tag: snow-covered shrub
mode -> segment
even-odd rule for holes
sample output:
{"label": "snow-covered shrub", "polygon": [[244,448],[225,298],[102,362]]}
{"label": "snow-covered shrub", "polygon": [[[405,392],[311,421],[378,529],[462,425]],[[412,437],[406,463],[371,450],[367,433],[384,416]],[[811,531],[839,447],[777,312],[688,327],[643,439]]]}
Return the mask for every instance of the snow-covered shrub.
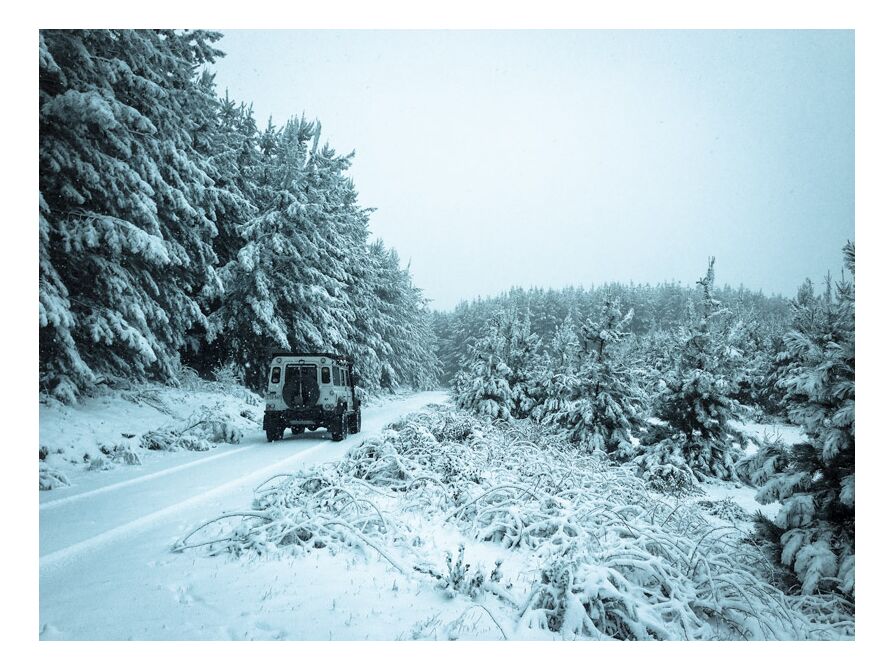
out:
{"label": "snow-covered shrub", "polygon": [[143,434],[140,439],[140,446],[145,449],[156,451],[173,451],[174,449],[172,445],[176,438],[175,434],[169,431],[157,430],[152,430]]}
{"label": "snow-covered shrub", "polygon": [[446,572],[440,575],[437,584],[439,588],[443,589],[448,598],[453,598],[459,593],[474,598],[479,594],[486,578],[480,566],[470,571],[470,564],[465,562],[465,547],[461,543],[454,557],[449,551],[446,555]]}
{"label": "snow-covered shrub", "polygon": [[178,386],[187,391],[195,392],[203,390],[207,385],[196,370],[186,365],[180,364],[177,368],[175,374]]}
{"label": "snow-covered shrub", "polygon": [[45,463],[41,462],[39,469],[39,490],[48,490],[70,486],[70,481],[64,473],[56,468],[52,467]]}
{"label": "snow-covered shrub", "polygon": [[146,433],[141,436],[140,444],[142,448],[150,450],[173,451],[181,450],[202,451],[210,450],[212,443],[239,443],[243,437],[242,429],[234,422],[233,418],[224,412],[220,406],[210,407],[203,406],[191,414],[187,419]]}
{"label": "snow-covered shrub", "polygon": [[127,465],[142,465],[142,460],[139,454],[132,445],[126,442],[115,442],[117,443],[100,445],[99,449],[101,453],[108,457],[112,462]]}
{"label": "snow-covered shrub", "polygon": [[257,487],[252,510],[226,514],[198,526],[184,536],[173,548],[178,551],[205,546],[212,554],[229,553],[239,556],[244,553],[264,554],[269,552],[306,550],[340,544],[361,549],[372,548],[403,572],[377,540],[389,529],[389,524],[374,503],[355,494],[331,477],[331,469],[324,467],[308,474],[274,476]]}
{"label": "snow-covered shrub", "polygon": [[441,423],[436,423],[430,426],[429,429],[433,437],[439,442],[449,441],[462,443],[474,436],[475,432],[475,423],[470,415],[465,413],[453,412],[448,413],[444,412],[435,414],[441,419]]}
{"label": "snow-covered shrub", "polygon": [[86,468],[89,471],[103,471],[113,469],[114,466],[110,459],[101,454],[88,456]]}
{"label": "snow-covered shrub", "polygon": [[235,363],[230,362],[216,367],[212,372],[215,381],[219,384],[230,387],[244,385],[244,369],[240,369]]}
{"label": "snow-covered shrub", "polygon": [[351,477],[380,486],[392,487],[402,487],[411,476],[397,452],[391,437],[396,434],[394,430],[385,430],[381,436],[375,436],[350,449],[339,465],[342,472]]}
{"label": "snow-covered shrub", "polygon": [[177,427],[177,433],[186,434],[201,438],[209,442],[236,444],[240,442],[243,436],[242,429],[218,406],[215,407],[202,407],[193,413]]}
{"label": "snow-covered shrub", "polygon": [[121,397],[126,400],[138,405],[142,404],[153,408],[166,415],[172,416],[176,413],[167,405],[168,399],[159,388],[144,386],[140,386],[135,390],[122,392]]}
{"label": "snow-covered shrub", "polygon": [[600,639],[642,640],[695,639],[706,636],[709,626],[694,608],[698,598],[695,584],[667,559],[638,547],[636,542],[628,541],[622,545],[586,558],[560,555],[548,561],[541,574],[541,581],[532,591],[521,619],[529,626],[542,627],[567,635],[583,635]]}
{"label": "snow-covered shrub", "polygon": [[173,450],[200,451],[209,451],[212,447],[208,440],[198,436],[189,434],[176,436],[173,445]]}
{"label": "snow-covered shrub", "polygon": [[725,520],[732,522],[744,522],[748,521],[753,517],[742,506],[736,503],[730,496],[719,500],[700,500],[696,503],[704,512]]}
{"label": "snow-covered shrub", "polygon": [[141,446],[147,450],[170,451],[178,451],[182,450],[193,451],[209,451],[213,446],[205,439],[197,435],[176,433],[169,430],[156,430],[145,433],[141,438]]}
{"label": "snow-covered shrub", "polygon": [[653,491],[674,496],[682,496],[699,492],[697,481],[690,468],[680,460],[675,465],[673,456],[663,454],[657,457],[657,463],[643,467],[638,474]]}

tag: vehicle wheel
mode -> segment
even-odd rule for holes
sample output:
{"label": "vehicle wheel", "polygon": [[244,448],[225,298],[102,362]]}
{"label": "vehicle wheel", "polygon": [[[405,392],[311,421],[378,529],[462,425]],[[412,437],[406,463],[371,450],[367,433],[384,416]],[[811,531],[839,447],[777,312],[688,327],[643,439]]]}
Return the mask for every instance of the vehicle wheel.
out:
{"label": "vehicle wheel", "polygon": [[292,434],[295,435],[303,433],[305,431],[305,427],[303,426],[298,426],[296,427],[292,427],[291,430]]}
{"label": "vehicle wheel", "polygon": [[352,417],[349,423],[349,429],[351,434],[359,433],[361,425],[361,417],[360,412],[361,411],[357,410]]}
{"label": "vehicle wheel", "polygon": [[266,429],[266,433],[267,441],[270,442],[278,441],[282,439],[284,434],[284,428],[280,427],[271,427]]}
{"label": "vehicle wheel", "polygon": [[343,440],[347,431],[347,418],[345,413],[341,413],[334,423],[330,430],[332,441],[339,441]]}

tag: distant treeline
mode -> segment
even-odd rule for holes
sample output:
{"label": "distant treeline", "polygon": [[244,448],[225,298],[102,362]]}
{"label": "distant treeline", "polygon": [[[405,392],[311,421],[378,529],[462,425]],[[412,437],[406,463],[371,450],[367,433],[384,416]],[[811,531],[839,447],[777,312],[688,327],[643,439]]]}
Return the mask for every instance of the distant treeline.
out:
{"label": "distant treeline", "polygon": [[205,376],[227,364],[255,388],[262,382],[267,346],[338,351],[353,356],[366,387],[430,386],[438,376],[434,340],[424,299],[394,251],[379,241],[369,243],[368,211],[357,204],[357,192],[348,174],[352,155],[342,155],[321,141],[321,124],[296,117],[280,127],[257,128],[251,106],[220,97],[206,66],[224,54],[212,46],[221,35],[203,31],[137,30],[47,30],[39,36],[40,197],[39,201],[40,377],[41,390],[69,402],[102,381],[153,379],[175,381],[184,362]]}
{"label": "distant treeline", "polygon": [[[609,283],[588,288],[568,287],[560,290],[539,288],[529,289],[514,288],[497,296],[462,302],[451,312],[435,312],[432,316],[442,367],[442,383],[449,384],[461,368],[463,359],[470,354],[472,345],[483,337],[490,319],[499,312],[529,313],[531,333],[545,343],[550,341],[567,316],[578,322],[600,313],[607,301],[618,300],[622,313],[633,312],[626,328],[636,336],[652,336],[676,330],[688,323],[692,303],[700,300],[699,288],[669,282],[656,285]],[[778,296],[769,296],[742,287],[735,289],[725,286],[715,290],[715,297],[748,325],[753,334],[768,343],[775,338],[778,345],[791,320],[791,300]]]}

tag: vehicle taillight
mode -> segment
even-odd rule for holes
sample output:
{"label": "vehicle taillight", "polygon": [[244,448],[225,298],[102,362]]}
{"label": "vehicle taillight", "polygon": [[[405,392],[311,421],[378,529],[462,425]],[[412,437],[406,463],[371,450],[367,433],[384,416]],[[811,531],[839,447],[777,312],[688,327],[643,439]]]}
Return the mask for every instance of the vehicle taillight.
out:
{"label": "vehicle taillight", "polygon": [[281,368],[279,367],[273,367],[272,371],[270,383],[274,385],[279,384],[280,380]]}

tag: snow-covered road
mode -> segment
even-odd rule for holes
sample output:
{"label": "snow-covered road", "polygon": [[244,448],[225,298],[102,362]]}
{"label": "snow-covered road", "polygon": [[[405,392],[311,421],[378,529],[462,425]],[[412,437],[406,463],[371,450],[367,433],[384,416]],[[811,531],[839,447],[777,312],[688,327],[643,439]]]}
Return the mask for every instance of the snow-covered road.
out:
{"label": "snow-covered road", "polygon": [[160,639],[233,637],[224,630],[205,631],[201,618],[191,618],[188,611],[174,612],[178,605],[200,601],[189,593],[188,578],[196,558],[170,553],[170,546],[194,525],[227,510],[244,509],[250,502],[253,488],[270,475],[340,458],[346,451],[396,419],[427,404],[446,401],[445,393],[431,392],[416,394],[364,408],[363,431],[336,444],[322,431],[295,436],[268,445],[260,428],[237,445],[220,445],[212,453],[181,452],[137,468],[126,468],[82,477],[70,487],[40,493],[40,623],[42,639]]}

